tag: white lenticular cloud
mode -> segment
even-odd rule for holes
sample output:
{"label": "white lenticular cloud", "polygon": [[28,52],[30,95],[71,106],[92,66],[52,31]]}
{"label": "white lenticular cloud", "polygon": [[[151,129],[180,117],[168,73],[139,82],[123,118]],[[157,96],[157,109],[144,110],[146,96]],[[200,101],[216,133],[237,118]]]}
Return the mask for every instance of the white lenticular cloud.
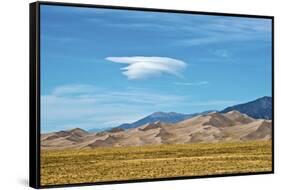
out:
{"label": "white lenticular cloud", "polygon": [[105,59],[112,62],[119,63],[128,64],[128,66],[121,68],[123,74],[129,78],[127,79],[131,79],[133,80],[147,78],[160,75],[164,73],[171,74],[177,76],[181,76],[181,71],[185,68],[187,64],[183,61],[167,57],[150,57],[138,56],[135,56],[131,57],[108,57]]}

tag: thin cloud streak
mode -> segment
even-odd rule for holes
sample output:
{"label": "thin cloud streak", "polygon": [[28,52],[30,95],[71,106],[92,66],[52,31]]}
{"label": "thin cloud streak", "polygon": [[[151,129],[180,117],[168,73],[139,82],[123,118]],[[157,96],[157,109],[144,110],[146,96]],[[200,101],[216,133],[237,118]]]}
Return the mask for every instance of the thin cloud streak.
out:
{"label": "thin cloud streak", "polygon": [[201,81],[199,82],[177,82],[173,83],[176,85],[189,86],[198,86],[207,85],[210,83],[207,81]]}
{"label": "thin cloud streak", "polygon": [[52,94],[60,96],[59,95],[77,94],[90,93],[94,92],[96,88],[95,89],[92,85],[80,84],[72,84],[70,85],[64,85],[56,87],[52,92]]}
{"label": "thin cloud streak", "polygon": [[202,101],[194,102],[189,103],[190,106],[225,106],[234,105],[240,103],[240,101],[232,100],[210,100],[206,101]]}

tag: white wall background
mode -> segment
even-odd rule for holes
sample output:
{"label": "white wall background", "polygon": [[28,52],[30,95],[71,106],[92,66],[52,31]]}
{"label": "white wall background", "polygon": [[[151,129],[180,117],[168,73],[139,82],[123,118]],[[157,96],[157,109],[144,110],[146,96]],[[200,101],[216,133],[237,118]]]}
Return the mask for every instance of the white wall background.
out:
{"label": "white wall background", "polygon": [[[28,9],[30,0],[26,1],[22,0],[7,0],[0,3],[0,59],[0,147],[0,189],[29,189],[28,184],[28,98],[29,65],[28,60],[29,44],[29,14]],[[279,147],[281,139],[279,127],[281,123],[280,109],[281,99],[280,101],[281,92],[279,86],[281,81],[280,64],[280,58],[279,54],[281,47],[280,37],[281,33],[281,14],[279,0],[184,0],[83,0],[68,0],[69,2],[131,6],[171,9],[181,9],[201,11],[217,12],[241,13],[248,14],[271,15],[275,16],[275,139],[275,161],[275,175],[266,175],[199,179],[158,182],[112,185],[82,187],[70,188],[77,189],[114,190],[123,189],[127,190],[158,189],[164,190],[169,189],[177,190],[182,189],[234,190],[241,189],[248,189],[263,190],[271,188],[276,189],[281,186],[280,161],[280,151]]]}

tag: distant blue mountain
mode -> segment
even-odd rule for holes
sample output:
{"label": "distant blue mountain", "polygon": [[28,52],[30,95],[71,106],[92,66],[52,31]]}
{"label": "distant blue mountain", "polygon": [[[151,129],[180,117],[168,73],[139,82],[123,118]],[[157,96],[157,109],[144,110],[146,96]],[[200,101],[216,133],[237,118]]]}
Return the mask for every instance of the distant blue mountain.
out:
{"label": "distant blue mountain", "polygon": [[[198,115],[205,115],[211,112],[213,112],[216,110],[210,110],[212,111],[207,111],[199,113],[190,114],[186,114],[173,112],[155,112],[143,118],[132,123],[125,123],[116,127],[112,128],[102,129],[96,129],[88,130],[91,132],[95,132],[115,129],[113,130],[122,129],[126,129],[135,128],[144,125],[148,123],[152,123],[158,121],[168,123],[175,123],[194,117]],[[223,113],[227,113],[227,112],[235,110],[245,114],[253,118],[258,119],[272,119],[272,97],[265,96],[265,97],[260,98],[253,101],[228,107],[221,111],[219,112]]]}
{"label": "distant blue mountain", "polygon": [[225,109],[221,111],[221,113],[225,113],[234,110],[236,110],[249,116],[256,119],[272,119],[272,97],[265,96],[265,97],[260,98],[253,101],[242,104],[237,105],[225,108]]}
{"label": "distant blue mountain", "polygon": [[126,129],[135,128],[143,125],[148,123],[152,123],[158,121],[168,123],[176,123],[192,117],[199,115],[207,114],[213,111],[206,111],[206,112],[190,114],[185,114],[173,112],[155,112],[150,115],[132,123],[125,123],[115,128],[119,128]]}

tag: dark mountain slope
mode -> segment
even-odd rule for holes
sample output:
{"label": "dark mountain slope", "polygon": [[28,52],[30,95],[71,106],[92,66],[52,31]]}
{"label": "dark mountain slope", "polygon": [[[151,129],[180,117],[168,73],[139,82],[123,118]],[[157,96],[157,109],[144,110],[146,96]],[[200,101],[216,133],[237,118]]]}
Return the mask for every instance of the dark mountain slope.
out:
{"label": "dark mountain slope", "polygon": [[242,104],[237,105],[229,107],[228,107],[220,112],[222,113],[226,113],[230,111],[236,110],[253,118],[258,119],[272,119],[272,97],[265,96],[265,97],[260,98],[253,101]]}

